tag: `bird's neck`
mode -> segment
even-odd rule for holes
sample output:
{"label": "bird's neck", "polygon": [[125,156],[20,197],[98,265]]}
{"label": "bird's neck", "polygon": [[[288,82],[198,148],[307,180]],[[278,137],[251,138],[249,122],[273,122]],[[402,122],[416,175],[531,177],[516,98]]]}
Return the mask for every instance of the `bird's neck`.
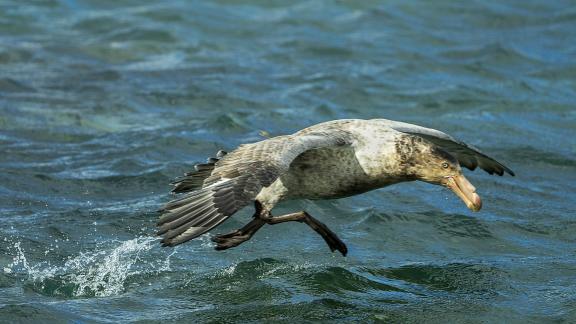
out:
{"label": "bird's neck", "polygon": [[391,170],[396,176],[411,180],[419,180],[419,171],[427,165],[428,161],[426,157],[430,155],[431,149],[430,143],[420,137],[416,136],[403,134],[398,137],[395,146],[394,162]]}
{"label": "bird's neck", "polygon": [[380,138],[377,140],[366,141],[355,150],[356,157],[361,167],[365,177],[376,185],[384,186],[399,182],[417,180],[415,176],[416,172],[415,168],[417,164],[417,155],[420,149],[411,145],[415,142],[418,143],[418,139],[407,138],[406,134],[399,137],[394,137],[388,136]]}

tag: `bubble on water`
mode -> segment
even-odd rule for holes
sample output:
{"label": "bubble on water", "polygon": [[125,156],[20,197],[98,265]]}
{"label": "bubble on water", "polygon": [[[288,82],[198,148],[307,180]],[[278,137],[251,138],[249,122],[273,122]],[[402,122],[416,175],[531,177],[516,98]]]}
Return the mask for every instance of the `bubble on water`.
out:
{"label": "bubble on water", "polygon": [[32,272],[34,269],[29,265],[27,260],[21,247],[21,242],[17,242],[13,244],[13,248],[16,250],[16,254],[13,258],[13,263],[9,266],[11,269],[19,265],[28,273]]}
{"label": "bubble on water", "polygon": [[[99,296],[97,297],[116,295],[122,293],[125,288],[125,283],[129,277],[143,273],[158,273],[170,271],[170,258],[176,253],[176,249],[164,259],[160,259],[156,262],[145,261],[141,259],[142,253],[147,252],[156,246],[157,237],[140,237],[122,242],[111,248],[100,248],[94,251],[81,252],[76,256],[68,258],[63,265],[52,265],[48,262],[42,262],[32,265],[28,261],[19,241],[12,246],[15,253],[11,264],[4,268],[4,273],[25,273],[26,279],[42,290],[49,290],[49,294],[62,294],[62,290],[68,290],[71,295],[76,297],[87,296]],[[56,281],[57,287],[48,288],[47,285],[54,285]]]}
{"label": "bubble on water", "polygon": [[230,275],[234,274],[235,270],[236,270],[237,264],[233,264],[221,270],[222,275],[230,276]]}

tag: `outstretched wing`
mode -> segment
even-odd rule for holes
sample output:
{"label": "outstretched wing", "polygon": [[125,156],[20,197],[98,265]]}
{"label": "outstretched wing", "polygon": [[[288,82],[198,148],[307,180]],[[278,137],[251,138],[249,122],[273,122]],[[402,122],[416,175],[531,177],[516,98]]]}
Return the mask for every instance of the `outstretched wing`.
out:
{"label": "outstretched wing", "polygon": [[[252,144],[245,144],[224,156],[220,160],[215,162],[210,175],[202,179],[200,188],[166,204],[163,209],[163,213],[158,222],[159,230],[157,235],[163,235],[162,245],[167,246],[173,246],[183,243],[208,231],[221,223],[233,214],[254,200],[262,188],[270,185],[281,175],[287,171],[292,161],[299,155],[308,150],[317,148],[334,146],[349,145],[353,144],[353,138],[348,132],[334,128],[329,128],[316,131],[301,132],[291,135],[276,137]],[[195,181],[191,187],[198,187],[199,182]]]}
{"label": "outstretched wing", "polygon": [[463,166],[471,170],[473,170],[479,167],[490,174],[497,174],[501,176],[506,172],[514,177],[514,172],[504,165],[492,158],[486,155],[476,148],[470,145],[455,139],[447,134],[437,130],[400,122],[391,122],[389,126],[397,131],[413,135],[419,136],[431,142],[445,150],[454,156],[459,162]]}

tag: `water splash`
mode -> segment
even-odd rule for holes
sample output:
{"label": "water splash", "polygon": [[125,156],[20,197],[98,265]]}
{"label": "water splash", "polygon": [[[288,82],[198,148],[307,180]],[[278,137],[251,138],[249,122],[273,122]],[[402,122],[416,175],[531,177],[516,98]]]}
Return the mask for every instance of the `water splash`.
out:
{"label": "water splash", "polygon": [[53,295],[61,295],[78,297],[91,296],[99,297],[117,295],[123,292],[128,278],[142,273],[158,273],[170,271],[170,257],[174,254],[175,250],[165,258],[159,258],[157,262],[144,262],[140,257],[142,253],[147,252],[158,245],[153,243],[158,239],[153,237],[139,237],[134,239],[121,242],[113,247],[101,248],[88,252],[83,252],[66,260],[63,265],[52,266],[48,261],[32,265],[27,259],[19,241],[13,245],[15,253],[12,264],[4,268],[5,273],[23,273],[27,276],[23,280],[29,281],[32,285],[43,293]]}

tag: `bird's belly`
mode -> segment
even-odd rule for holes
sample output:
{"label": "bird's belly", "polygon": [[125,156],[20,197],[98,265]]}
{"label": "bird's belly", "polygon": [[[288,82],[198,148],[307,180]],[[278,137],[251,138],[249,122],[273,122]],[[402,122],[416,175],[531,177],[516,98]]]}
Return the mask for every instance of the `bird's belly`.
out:
{"label": "bird's belly", "polygon": [[307,151],[293,161],[288,172],[279,179],[287,190],[285,195],[289,198],[324,199],[347,197],[399,182],[391,177],[381,176],[377,177],[369,176],[360,165],[352,149],[348,148],[331,148]]}

